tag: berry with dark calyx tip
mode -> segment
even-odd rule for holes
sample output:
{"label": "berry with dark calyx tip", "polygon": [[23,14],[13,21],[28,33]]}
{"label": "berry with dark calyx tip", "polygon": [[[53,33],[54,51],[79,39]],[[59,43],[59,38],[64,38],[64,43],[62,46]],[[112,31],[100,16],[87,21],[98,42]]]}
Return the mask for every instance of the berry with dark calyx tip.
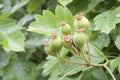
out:
{"label": "berry with dark calyx tip", "polygon": [[82,48],[86,40],[86,34],[83,32],[75,32],[74,37],[73,35],[73,39],[75,46],[79,48],[80,50]]}
{"label": "berry with dark calyx tip", "polygon": [[75,15],[74,18],[74,26],[79,28],[83,28],[87,29],[90,25],[89,20],[84,16],[82,15],[84,14],[79,14],[81,15]]}
{"label": "berry with dark calyx tip", "polygon": [[72,47],[72,36],[70,35],[67,35],[63,36],[63,46],[68,49],[71,49]]}
{"label": "berry with dark calyx tip", "polygon": [[62,34],[66,35],[71,34],[71,28],[69,24],[68,25],[66,21],[62,21],[60,22],[61,30]]}
{"label": "berry with dark calyx tip", "polygon": [[52,56],[53,56],[57,57],[57,53],[55,53],[52,49],[50,45],[49,40],[45,40],[47,41],[44,41],[43,46],[44,44],[45,51],[46,53]]}
{"label": "berry with dark calyx tip", "polygon": [[59,53],[62,47],[62,41],[61,37],[56,34],[58,33],[53,33],[50,40],[50,45],[52,49],[53,50],[57,53]]}

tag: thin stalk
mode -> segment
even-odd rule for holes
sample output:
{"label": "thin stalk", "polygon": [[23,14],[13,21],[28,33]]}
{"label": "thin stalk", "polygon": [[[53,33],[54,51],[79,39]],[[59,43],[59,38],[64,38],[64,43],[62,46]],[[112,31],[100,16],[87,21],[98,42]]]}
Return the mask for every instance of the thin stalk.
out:
{"label": "thin stalk", "polygon": [[87,58],[86,53],[83,45],[82,52],[83,56],[85,60],[88,64],[90,64],[89,60]]}
{"label": "thin stalk", "polygon": [[58,59],[61,59],[61,56],[58,52],[57,55]]}
{"label": "thin stalk", "polygon": [[76,46],[72,45],[73,50],[81,57],[80,53],[78,51],[75,47]]}
{"label": "thin stalk", "polygon": [[72,61],[68,59],[62,58],[59,53],[57,53],[57,57],[61,60],[65,62],[66,62],[74,64],[86,65],[87,66],[89,64],[77,62],[76,61]]}
{"label": "thin stalk", "polygon": [[107,56],[107,58],[116,58],[116,56]]}
{"label": "thin stalk", "polygon": [[74,61],[68,60],[70,59],[61,58],[62,61],[74,64],[87,65],[85,66],[89,65],[85,63],[82,63]]}
{"label": "thin stalk", "polygon": [[75,53],[74,50],[69,51],[75,56],[78,58],[80,58],[80,56]]}
{"label": "thin stalk", "polygon": [[108,59],[104,64],[102,64],[90,63],[91,66],[103,67],[104,65],[108,65],[109,61]]}
{"label": "thin stalk", "polygon": [[91,61],[90,56],[90,52],[88,42],[89,44],[89,38],[87,36],[86,40],[86,44],[88,51],[88,57],[90,63]]}
{"label": "thin stalk", "polygon": [[114,80],[116,80],[115,76],[113,74],[109,68],[108,69],[107,65],[109,62],[109,60],[107,60],[106,63],[102,64],[98,64],[90,63],[91,67],[92,66],[104,67],[110,74],[113,79]]}
{"label": "thin stalk", "polygon": [[90,63],[91,66],[102,67],[103,67],[104,64],[98,64]]}
{"label": "thin stalk", "polygon": [[109,68],[105,65],[104,66],[104,67],[110,74],[113,79],[114,80],[116,80],[115,76],[113,74]]}

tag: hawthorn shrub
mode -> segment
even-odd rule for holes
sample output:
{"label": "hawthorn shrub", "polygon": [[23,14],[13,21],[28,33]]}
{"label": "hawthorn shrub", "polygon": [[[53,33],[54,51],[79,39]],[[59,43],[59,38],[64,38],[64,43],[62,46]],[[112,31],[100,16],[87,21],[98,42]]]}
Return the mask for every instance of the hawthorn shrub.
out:
{"label": "hawthorn shrub", "polygon": [[120,80],[120,55],[119,57],[120,51],[120,0],[0,0],[0,80]]}

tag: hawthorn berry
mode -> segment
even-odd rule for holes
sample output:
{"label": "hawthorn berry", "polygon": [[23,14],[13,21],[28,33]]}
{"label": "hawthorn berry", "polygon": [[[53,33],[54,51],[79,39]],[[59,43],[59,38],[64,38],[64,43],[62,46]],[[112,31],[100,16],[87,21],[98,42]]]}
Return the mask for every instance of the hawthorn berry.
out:
{"label": "hawthorn berry", "polygon": [[80,49],[82,48],[85,42],[86,38],[86,34],[83,32],[75,32],[73,38],[74,43],[76,46],[77,47]]}
{"label": "hawthorn berry", "polygon": [[63,46],[68,49],[71,49],[72,47],[72,36],[70,35],[67,35],[63,36]]}
{"label": "hawthorn berry", "polygon": [[89,21],[86,17],[81,14],[79,15],[75,15],[74,18],[74,25],[75,27],[87,29],[90,25]]}
{"label": "hawthorn berry", "polygon": [[55,51],[57,53],[59,53],[62,47],[62,41],[61,37],[56,34],[58,33],[53,33],[51,37],[50,42],[51,49]]}
{"label": "hawthorn berry", "polygon": [[56,58],[57,55],[58,54],[54,52],[56,51],[52,50],[52,49],[50,45],[50,44],[49,40],[47,40],[42,44],[44,44],[45,50],[46,53],[52,56],[55,56]]}
{"label": "hawthorn berry", "polygon": [[66,21],[62,21],[60,22],[61,30],[62,34],[67,35],[71,33],[71,28],[69,24],[68,25]]}

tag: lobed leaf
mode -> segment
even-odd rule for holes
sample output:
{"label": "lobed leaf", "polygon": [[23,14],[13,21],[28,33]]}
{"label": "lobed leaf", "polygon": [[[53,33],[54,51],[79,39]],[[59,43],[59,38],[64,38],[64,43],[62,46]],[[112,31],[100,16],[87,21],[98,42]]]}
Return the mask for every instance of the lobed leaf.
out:
{"label": "lobed leaf", "polygon": [[30,24],[28,30],[29,31],[36,32],[37,33],[49,35],[53,33],[54,32],[59,32],[59,22],[62,20],[66,20],[72,27],[72,21],[73,21],[71,12],[65,7],[57,6],[55,12],[55,14],[54,14],[50,11],[49,10],[45,10],[43,11],[43,15],[35,15],[35,21]]}
{"label": "lobed leaf", "polygon": [[3,69],[4,73],[3,78],[3,80],[35,80],[35,65],[31,63],[27,62],[23,62],[18,59],[16,59],[12,61],[8,64],[10,65],[7,65],[5,69]]}
{"label": "lobed leaf", "polygon": [[83,71],[83,74],[79,80],[109,80],[107,76],[103,70],[102,68],[98,67],[94,68],[96,67],[92,68],[88,70],[87,69],[84,73]]}
{"label": "lobed leaf", "polygon": [[114,68],[117,68],[120,64],[120,56],[115,59],[111,60],[109,66],[112,72],[116,69]]}
{"label": "lobed leaf", "polygon": [[108,34],[116,27],[116,24],[120,22],[120,20],[119,16],[116,15],[119,14],[120,8],[120,7],[118,7],[113,10],[109,10],[98,15],[94,18],[94,22],[95,26],[94,30],[100,30],[100,31],[105,33]]}
{"label": "lobed leaf", "polygon": [[[69,80],[69,76],[75,75],[81,71],[85,71],[91,68],[83,65],[75,64],[74,65],[71,63],[69,63],[61,61],[58,59],[54,57],[48,56],[47,59],[47,63],[46,61],[43,67],[44,71],[43,69],[43,75],[46,76],[50,74],[50,76],[49,80],[53,80],[55,79],[60,80],[64,80],[68,79]],[[91,44],[89,44],[90,51],[91,57],[91,62],[94,63],[99,63],[104,61],[105,59],[105,57],[103,53],[93,45]],[[82,62],[84,61],[75,57],[72,57],[70,59],[73,61]]]}
{"label": "lobed leaf", "polygon": [[110,42],[110,38],[107,34],[98,32],[93,33],[90,37],[90,42],[96,46],[100,49],[104,48],[102,47],[107,47],[108,46]]}
{"label": "lobed leaf", "polygon": [[96,47],[92,44],[89,44],[90,56],[91,62],[94,63],[99,63],[104,61],[106,57],[105,57],[104,53],[101,52],[103,51],[101,51]]}
{"label": "lobed leaf", "polygon": [[0,42],[1,40],[0,44],[2,44],[3,48],[7,51],[11,51],[9,50],[16,51],[24,51],[24,42],[25,38],[24,34],[20,31],[18,31],[22,28],[21,27],[16,25],[16,21],[12,19],[2,19],[4,20],[0,20],[0,38],[1,36]]}

